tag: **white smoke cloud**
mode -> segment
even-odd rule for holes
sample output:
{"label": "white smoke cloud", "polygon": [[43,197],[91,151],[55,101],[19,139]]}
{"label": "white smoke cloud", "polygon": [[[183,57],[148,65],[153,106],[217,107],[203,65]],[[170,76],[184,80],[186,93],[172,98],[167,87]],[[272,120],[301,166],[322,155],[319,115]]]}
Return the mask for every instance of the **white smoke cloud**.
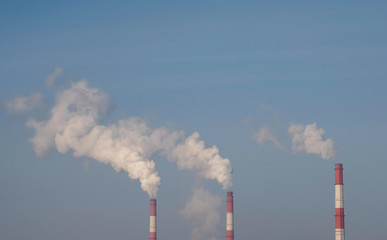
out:
{"label": "white smoke cloud", "polygon": [[222,198],[216,195],[213,195],[209,192],[201,187],[202,188],[196,188],[193,190],[193,194],[190,200],[186,204],[184,208],[180,213],[187,219],[192,222],[193,226],[194,226],[191,235],[190,240],[202,240],[206,239],[211,240],[216,240],[217,238],[215,237],[218,233],[216,229],[220,222],[220,215],[218,210],[222,204]]}
{"label": "white smoke cloud", "polygon": [[26,112],[34,109],[38,107],[42,104],[43,96],[42,94],[38,93],[34,93],[29,96],[25,97],[17,97],[12,100],[5,102],[5,106],[8,112],[13,113],[17,113]]}
{"label": "white smoke cloud", "polygon": [[254,134],[254,138],[257,142],[259,145],[263,146],[265,143],[270,141],[274,143],[275,147],[281,150],[284,150],[284,148],[278,141],[271,132],[268,126],[265,125],[265,126],[260,129],[259,131]]}
{"label": "white smoke cloud", "polygon": [[49,148],[54,146],[55,136],[64,130],[68,125],[73,127],[77,125],[79,131],[78,136],[84,134],[92,128],[100,118],[107,113],[109,101],[107,96],[98,90],[89,88],[86,81],[81,81],[72,84],[70,88],[57,95],[56,104],[51,111],[51,118],[44,122],[38,122],[31,118],[27,123],[27,126],[35,129],[36,135],[31,140],[35,151],[38,156],[42,156],[47,152]]}
{"label": "white smoke cloud", "polygon": [[297,124],[291,124],[288,131],[292,138],[292,146],[293,152],[301,152],[312,153],[320,155],[322,158],[327,160],[333,158],[336,154],[336,149],[335,144],[333,140],[329,138],[330,139],[323,140],[324,138],[325,130],[321,128],[317,128],[316,122],[305,126]]}
{"label": "white smoke cloud", "polygon": [[154,154],[159,154],[165,156],[171,161],[176,161],[181,168],[186,169],[197,170],[203,177],[216,180],[225,186],[231,186],[231,169],[229,160],[221,158],[216,147],[205,148],[204,142],[198,140],[199,135],[195,133],[184,141],[184,132],[170,131],[165,128],[152,129],[145,122],[138,118],[132,118],[121,120],[114,124],[108,125],[101,125],[97,123],[107,114],[109,107],[109,100],[106,94],[97,89],[89,87],[87,82],[83,80],[72,84],[70,88],[59,93],[56,98],[56,105],[52,108],[50,118],[46,121],[39,122],[31,118],[26,125],[35,130],[35,136],[30,139],[37,156],[43,156],[51,147],[55,147],[61,153],[65,153],[71,150],[75,156],[84,156],[93,158],[102,163],[109,164],[117,171],[124,171],[128,173],[129,177],[140,181],[142,189],[148,193],[151,198],[156,197],[161,181],[156,169],[155,162],[151,159]]}
{"label": "white smoke cloud", "polygon": [[59,67],[56,67],[53,72],[48,75],[45,79],[45,83],[47,87],[49,87],[53,85],[56,79],[62,75],[64,71],[63,68]]}
{"label": "white smoke cloud", "polygon": [[186,138],[184,142],[177,145],[169,154],[168,159],[176,163],[180,169],[187,169],[196,171],[200,176],[209,179],[213,179],[218,181],[222,185],[224,189],[229,189],[232,185],[232,171],[231,164],[229,159],[223,158],[219,155],[219,150],[215,145],[210,148],[206,148],[204,142],[199,140],[199,133],[195,132],[187,138]]}
{"label": "white smoke cloud", "polygon": [[75,156],[85,156],[93,158],[100,162],[109,164],[117,171],[126,171],[131,179],[139,179],[142,189],[147,192],[151,197],[155,197],[160,183],[160,178],[156,170],[154,161],[148,159],[155,150],[154,142],[161,141],[163,130],[157,130],[153,131],[148,128],[146,124],[137,119],[129,119],[120,121],[116,124],[108,126],[98,125],[97,121],[107,113],[109,104],[108,97],[103,93],[97,89],[89,88],[86,81],[81,81],[72,84],[70,88],[62,92],[57,96],[56,104],[51,111],[51,117],[48,121],[39,122],[32,120],[27,121],[27,126],[34,128],[36,133],[31,140],[35,151],[38,156],[41,156],[47,152],[49,148],[55,146],[59,152],[64,153],[72,149]]}

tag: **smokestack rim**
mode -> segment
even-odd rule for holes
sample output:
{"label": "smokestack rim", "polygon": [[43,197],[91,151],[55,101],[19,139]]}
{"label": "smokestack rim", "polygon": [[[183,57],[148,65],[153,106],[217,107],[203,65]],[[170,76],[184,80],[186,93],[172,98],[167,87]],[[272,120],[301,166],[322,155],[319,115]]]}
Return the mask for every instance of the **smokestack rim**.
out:
{"label": "smokestack rim", "polygon": [[336,163],[335,166],[335,170],[343,170],[343,164],[341,163]]}
{"label": "smokestack rim", "polygon": [[337,164],[335,164],[335,185],[344,185],[343,182],[343,164],[339,163]]}

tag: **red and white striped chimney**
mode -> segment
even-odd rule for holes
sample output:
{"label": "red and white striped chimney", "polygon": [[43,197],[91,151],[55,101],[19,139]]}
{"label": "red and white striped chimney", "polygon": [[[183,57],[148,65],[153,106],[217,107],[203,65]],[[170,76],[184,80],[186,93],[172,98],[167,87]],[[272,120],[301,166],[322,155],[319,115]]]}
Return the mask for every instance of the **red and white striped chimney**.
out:
{"label": "red and white striped chimney", "polygon": [[150,232],[149,239],[151,240],[155,240],[157,239],[156,228],[156,199],[151,199],[150,202]]}
{"label": "red and white striped chimney", "polygon": [[226,233],[226,240],[234,240],[234,233],[233,214],[233,192],[227,192],[227,214]]}
{"label": "red and white striped chimney", "polygon": [[336,164],[335,167],[335,240],[344,240],[344,206],[343,187],[343,168],[342,164]]}

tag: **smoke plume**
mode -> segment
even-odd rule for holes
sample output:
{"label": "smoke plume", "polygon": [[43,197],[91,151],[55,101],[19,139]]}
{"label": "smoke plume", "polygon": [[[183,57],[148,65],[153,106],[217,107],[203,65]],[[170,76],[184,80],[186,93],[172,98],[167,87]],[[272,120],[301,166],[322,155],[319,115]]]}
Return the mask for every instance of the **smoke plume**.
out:
{"label": "smoke plume", "polygon": [[226,187],[231,186],[231,168],[229,159],[222,159],[216,146],[206,149],[203,141],[198,140],[199,134],[195,133],[184,141],[184,132],[176,131],[171,131],[163,127],[154,129],[148,126],[145,122],[138,118],[132,118],[121,120],[114,124],[106,125],[99,125],[100,120],[109,112],[109,99],[106,94],[97,89],[89,87],[87,82],[83,80],[72,84],[70,88],[59,93],[56,98],[56,103],[51,111],[50,118],[46,121],[29,120],[26,125],[35,130],[35,136],[30,139],[37,156],[44,156],[50,148],[55,147],[59,153],[65,153],[71,150],[75,156],[87,156],[105,164],[109,164],[117,171],[125,171],[131,179],[135,179],[140,181],[142,189],[148,193],[151,198],[155,198],[161,181],[152,158],[155,154],[167,157],[170,161],[174,161],[183,169],[197,170],[204,178],[215,179]]}
{"label": "smoke plume", "polygon": [[48,75],[45,80],[45,83],[47,87],[49,87],[53,85],[56,79],[62,75],[64,70],[60,67],[56,67],[53,72]]}
{"label": "smoke plume", "polygon": [[321,128],[317,128],[316,123],[315,123],[304,126],[297,124],[291,124],[288,131],[292,138],[292,146],[293,152],[301,152],[312,153],[320,155],[322,158],[327,160],[333,158],[336,154],[336,149],[335,144],[333,140],[329,138],[330,139],[323,140],[324,138],[325,130]]}
{"label": "smoke plume", "polygon": [[34,93],[29,96],[25,97],[17,97],[12,100],[5,102],[5,106],[8,112],[14,113],[18,113],[25,112],[32,110],[40,106],[42,102],[43,98],[43,95],[39,93]]}
{"label": "smoke plume", "polygon": [[220,222],[220,215],[218,210],[222,204],[222,198],[218,196],[212,194],[206,190],[201,187],[193,189],[193,194],[190,200],[186,204],[183,210],[181,210],[181,214],[193,224],[193,229],[190,240],[200,240],[207,239],[214,240],[217,239],[211,236],[219,234],[216,230]]}
{"label": "smoke plume", "polygon": [[70,88],[62,92],[57,96],[56,104],[51,111],[51,116],[49,120],[42,122],[38,122],[34,120],[29,120],[26,125],[35,129],[36,134],[31,140],[35,151],[38,156],[44,155],[50,147],[55,146],[60,153],[65,153],[71,149],[75,156],[85,156],[93,158],[100,162],[109,164],[117,171],[126,171],[131,179],[139,179],[142,189],[147,192],[151,197],[155,197],[161,182],[155,167],[155,162],[149,158],[157,148],[158,141],[160,142],[166,132],[162,129],[152,131],[144,122],[134,118],[120,121],[116,124],[108,126],[98,125],[97,122],[108,112],[109,102],[107,95],[97,89],[89,88],[86,81],[81,81],[72,84]]}
{"label": "smoke plume", "polygon": [[272,142],[274,143],[275,147],[281,150],[284,150],[284,148],[278,141],[270,131],[268,127],[266,125],[259,130],[259,131],[254,134],[254,137],[258,144],[262,146],[267,142],[271,141]]}
{"label": "smoke plume", "polygon": [[195,171],[202,177],[209,179],[213,179],[218,181],[222,185],[224,189],[229,189],[232,185],[232,171],[231,164],[229,159],[223,158],[219,155],[219,150],[215,145],[210,148],[206,148],[204,142],[199,140],[199,133],[195,132],[187,138],[186,138],[184,142],[177,145],[168,156],[168,159],[176,163],[180,169],[187,169]]}

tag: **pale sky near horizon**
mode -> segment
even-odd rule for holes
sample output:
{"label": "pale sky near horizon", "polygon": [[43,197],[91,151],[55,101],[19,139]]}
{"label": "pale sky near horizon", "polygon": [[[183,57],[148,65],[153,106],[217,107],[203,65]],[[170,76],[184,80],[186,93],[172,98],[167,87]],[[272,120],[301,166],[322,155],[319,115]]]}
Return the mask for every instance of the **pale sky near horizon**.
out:
{"label": "pale sky near horizon", "polygon": [[[0,9],[0,102],[0,239],[148,239],[149,197],[140,187],[139,181],[128,179],[127,173],[114,171],[112,167],[86,157],[74,157],[71,151],[62,155],[53,147],[44,158],[37,157],[29,140],[35,132],[25,124],[29,118],[46,121],[58,95],[75,82],[86,79],[90,87],[98,89],[108,95],[111,103],[108,114],[98,124],[109,125],[131,117],[141,118],[154,128],[162,127],[185,132],[187,137],[197,131],[207,147],[218,146],[221,156],[230,160],[233,168],[233,187],[235,203],[235,239],[278,239],[317,240],[334,239],[334,163],[344,163],[344,184],[346,239],[386,239],[387,167],[387,80],[387,3],[381,1],[321,2],[294,1],[284,4],[267,1],[165,1],[161,2],[107,1],[2,1]],[[200,186],[223,201],[219,207],[216,203],[209,205],[220,213],[220,221],[200,240],[225,239],[226,193],[216,181],[199,179],[192,171],[178,169],[177,165],[155,155],[156,166],[162,182],[158,195],[158,239],[190,239],[193,228],[199,224],[184,217],[183,210],[194,190]],[[337,155],[326,161],[318,154],[292,151],[292,139],[287,130],[292,124],[313,125],[325,130],[324,140],[333,139]],[[276,141],[259,145],[254,136],[262,128],[269,129]],[[30,97],[27,101],[10,104],[16,97]],[[45,79],[56,70],[56,75],[48,86]]]}

